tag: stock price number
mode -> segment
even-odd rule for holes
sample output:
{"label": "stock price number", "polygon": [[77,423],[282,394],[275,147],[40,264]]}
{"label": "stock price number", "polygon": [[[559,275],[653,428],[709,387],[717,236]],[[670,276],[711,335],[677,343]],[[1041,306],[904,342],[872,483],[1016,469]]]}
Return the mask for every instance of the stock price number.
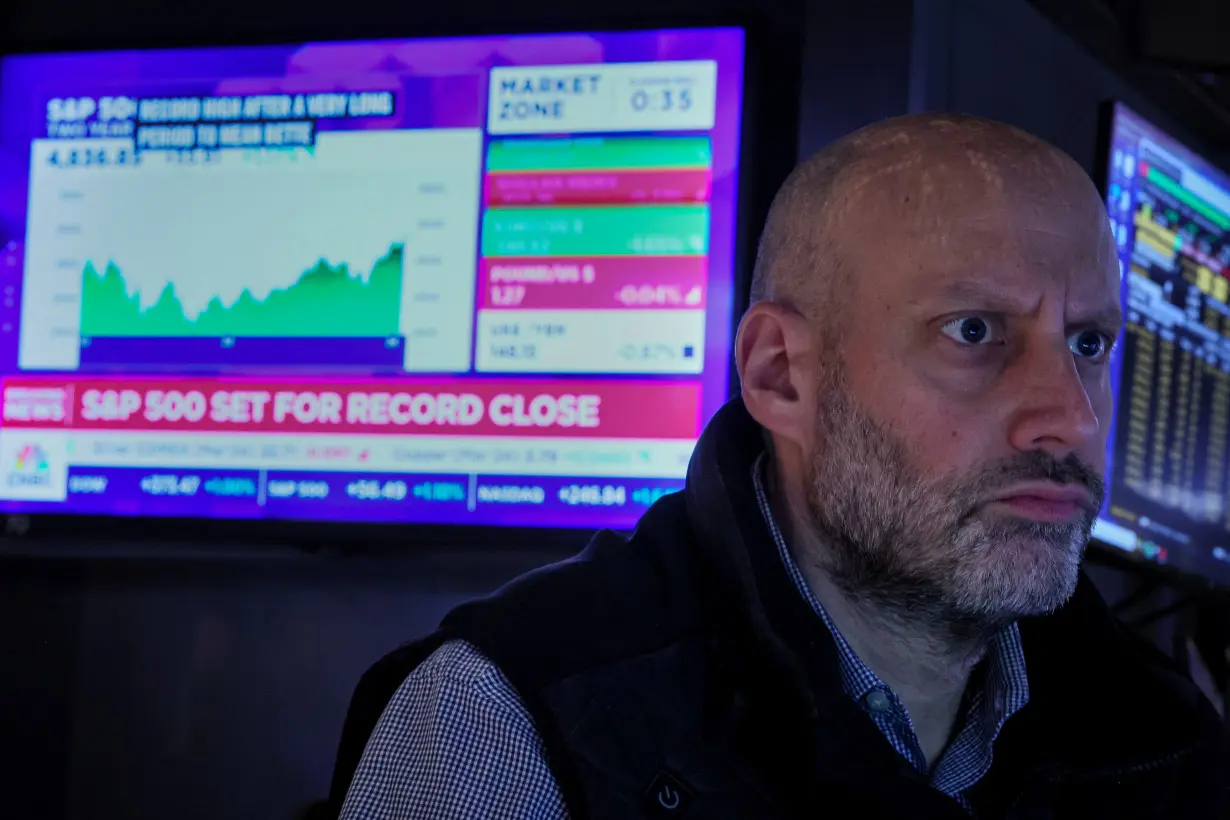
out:
{"label": "stock price number", "polygon": [[444,482],[424,482],[413,487],[411,493],[414,498],[424,501],[433,502],[463,502],[467,500],[467,492],[464,486],[456,483]]}
{"label": "stock price number", "polygon": [[632,494],[632,498],[634,503],[648,507],[652,505],[661,498],[678,491],[661,487],[642,487],[634,490]]}
{"label": "stock price number", "polygon": [[194,496],[200,488],[201,480],[199,476],[193,475],[178,476],[173,474],[151,474],[141,478],[139,485],[142,492],[149,495],[162,496]]}
{"label": "stock price number", "polygon": [[559,494],[560,501],[571,506],[622,506],[627,502],[625,486],[617,485],[569,485],[560,488]]}
{"label": "stock price number", "polygon": [[52,167],[65,169],[93,167],[134,166],[140,163],[140,155],[132,148],[94,147],[79,144],[74,147],[55,147],[47,154],[46,163]]}
{"label": "stock price number", "polygon": [[347,483],[346,492],[348,496],[357,500],[375,500],[402,501],[407,497],[408,489],[406,482],[398,480],[383,481],[375,480],[358,480]]}
{"label": "stock price number", "polygon": [[219,476],[211,478],[205,482],[206,493],[213,496],[239,498],[253,497],[257,495],[257,489],[255,481],[251,478],[240,476]]}

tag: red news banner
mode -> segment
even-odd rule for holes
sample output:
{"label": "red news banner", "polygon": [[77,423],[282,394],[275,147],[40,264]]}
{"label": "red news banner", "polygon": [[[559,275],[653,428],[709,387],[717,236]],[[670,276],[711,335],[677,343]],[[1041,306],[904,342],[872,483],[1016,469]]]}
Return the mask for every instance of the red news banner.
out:
{"label": "red news banner", "polygon": [[301,380],[156,379],[140,380],[17,378],[3,380],[3,427],[43,429],[317,433],[666,439],[693,439],[699,434],[700,386],[694,383],[514,381],[382,380],[320,383]]}

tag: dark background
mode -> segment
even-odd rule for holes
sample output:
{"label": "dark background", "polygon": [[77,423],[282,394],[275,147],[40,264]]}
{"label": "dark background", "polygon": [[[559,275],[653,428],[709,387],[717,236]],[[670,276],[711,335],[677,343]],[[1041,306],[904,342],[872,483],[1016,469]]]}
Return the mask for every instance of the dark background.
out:
{"label": "dark background", "polygon": [[[165,557],[58,560],[0,559],[0,818],[281,819],[326,791],[337,736],[351,689],[364,668],[391,647],[429,631],[449,608],[563,552],[514,550],[500,545],[452,550],[416,548],[409,529],[404,553],[382,557],[244,556],[244,545],[229,545],[228,557],[187,557],[169,543],[155,546]],[[0,44],[21,49],[422,35],[473,29],[589,28],[697,20],[696,9],[722,23],[749,14],[774,54],[759,103],[758,123],[796,129],[799,154],[808,154],[855,126],[902,112],[944,109],[991,116],[1026,128],[1062,147],[1094,173],[1099,103],[1115,97],[1224,162],[1230,159],[1230,123],[1211,78],[1140,64],[1115,19],[1096,2],[1029,2],[1017,0],[618,0],[540,2],[521,16],[497,0],[454,0],[445,4],[381,4],[371,0],[219,0],[169,5],[148,0],[4,0],[0,13]],[[1125,595],[1135,581],[1115,571],[1098,570],[1096,578],[1109,598]],[[775,185],[791,156],[760,171]]]}

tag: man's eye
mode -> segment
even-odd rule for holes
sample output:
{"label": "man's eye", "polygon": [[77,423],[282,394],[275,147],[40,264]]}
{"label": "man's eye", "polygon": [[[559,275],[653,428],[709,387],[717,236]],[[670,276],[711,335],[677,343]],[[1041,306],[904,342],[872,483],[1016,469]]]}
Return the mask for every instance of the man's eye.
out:
{"label": "man's eye", "polygon": [[983,345],[999,341],[994,336],[991,324],[985,319],[975,316],[959,317],[944,324],[941,328],[942,333],[957,342],[966,345]]}
{"label": "man's eye", "polygon": [[1074,334],[1069,339],[1069,347],[1073,354],[1083,359],[1094,361],[1098,361],[1105,358],[1110,352],[1112,345],[1112,341],[1106,334],[1092,330],[1085,330]]}

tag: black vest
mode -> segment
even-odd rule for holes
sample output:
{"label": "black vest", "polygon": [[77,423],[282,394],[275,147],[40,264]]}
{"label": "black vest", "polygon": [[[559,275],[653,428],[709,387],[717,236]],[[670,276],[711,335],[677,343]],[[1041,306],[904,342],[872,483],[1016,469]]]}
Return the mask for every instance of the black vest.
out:
{"label": "black vest", "polygon": [[[833,638],[792,585],[755,503],[751,465],[763,447],[759,430],[737,399],[717,414],[698,443],[683,492],[663,499],[648,511],[630,539],[603,532],[577,557],[523,576],[488,598],[461,606],[446,617],[436,635],[397,650],[368,671],[355,694],[343,736],[330,800],[337,810],[368,737],[385,705],[409,672],[446,639],[468,640],[501,667],[533,716],[573,820],[646,817],[729,818],[966,818],[959,804],[931,788],[892,748],[867,715],[843,693]],[[977,817],[1061,820],[1105,818],[1229,818],[1222,781],[1228,773],[1223,731],[1212,707],[1164,656],[1121,628],[1085,577],[1075,596],[1058,614],[1021,622],[1031,693],[1030,704],[1008,720],[995,745],[994,765],[972,794]]]}

